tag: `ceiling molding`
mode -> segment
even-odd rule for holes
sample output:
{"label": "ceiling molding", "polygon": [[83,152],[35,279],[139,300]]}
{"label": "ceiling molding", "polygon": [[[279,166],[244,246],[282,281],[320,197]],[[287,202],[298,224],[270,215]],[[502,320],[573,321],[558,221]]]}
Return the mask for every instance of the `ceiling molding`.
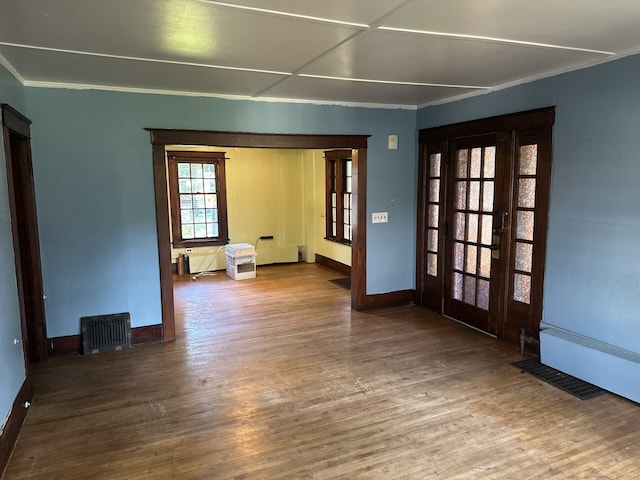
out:
{"label": "ceiling molding", "polygon": [[268,96],[259,97],[218,94],[200,92],[180,91],[161,89],[150,89],[131,87],[53,82],[24,80],[23,86],[33,88],[65,89],[72,90],[93,90],[123,93],[149,94],[158,95],[212,98],[227,100],[246,101],[269,103],[281,103],[304,104],[318,106],[336,106],[360,108],[406,110],[410,110],[414,111],[418,109],[417,105],[395,104],[368,103],[337,101],[301,99],[289,98],[267,97]]}
{"label": "ceiling molding", "polygon": [[0,65],[4,66],[9,72],[20,84],[24,86],[25,84],[25,80],[22,76],[13,66],[6,58],[1,55],[0,56]]}

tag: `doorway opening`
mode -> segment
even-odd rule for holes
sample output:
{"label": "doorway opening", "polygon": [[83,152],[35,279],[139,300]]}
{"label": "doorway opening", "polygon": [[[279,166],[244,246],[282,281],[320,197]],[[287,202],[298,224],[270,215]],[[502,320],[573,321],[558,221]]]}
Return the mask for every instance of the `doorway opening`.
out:
{"label": "doorway opening", "polygon": [[353,179],[352,208],[354,213],[351,226],[353,238],[351,252],[352,277],[351,300],[352,309],[364,308],[366,298],[366,170],[367,135],[312,135],[290,134],[267,134],[157,129],[148,129],[151,134],[151,142],[153,146],[153,164],[155,188],[162,311],[163,341],[175,341],[175,327],[173,293],[173,278],[171,264],[170,223],[165,150],[168,145],[187,145],[238,148],[264,148],[313,150],[326,149],[350,149],[352,153],[352,175]]}
{"label": "doorway opening", "polygon": [[551,145],[554,107],[424,130],[420,131],[417,276],[416,302],[499,338],[517,344],[523,336],[537,340],[542,313],[542,301],[552,149]]}

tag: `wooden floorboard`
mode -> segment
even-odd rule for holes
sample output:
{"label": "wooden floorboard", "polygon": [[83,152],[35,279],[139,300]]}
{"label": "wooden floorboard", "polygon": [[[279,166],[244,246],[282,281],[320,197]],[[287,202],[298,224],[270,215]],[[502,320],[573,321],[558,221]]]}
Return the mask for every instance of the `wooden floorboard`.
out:
{"label": "wooden floorboard", "polygon": [[175,281],[176,343],[146,345],[126,351],[83,357],[55,358],[33,369],[34,400],[3,478],[8,479],[551,479],[640,478],[640,411],[637,405],[610,393],[584,402],[521,372],[509,363],[521,359],[516,348],[413,305],[365,312],[351,311],[349,292],[328,282],[336,273],[314,264],[259,267],[257,278],[235,282],[224,275],[179,278]]}

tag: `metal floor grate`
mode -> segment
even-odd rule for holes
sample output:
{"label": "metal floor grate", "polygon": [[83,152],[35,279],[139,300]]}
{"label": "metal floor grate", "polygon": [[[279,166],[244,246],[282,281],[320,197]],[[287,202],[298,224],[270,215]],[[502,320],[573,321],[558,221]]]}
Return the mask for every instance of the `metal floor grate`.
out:
{"label": "metal floor grate", "polygon": [[535,358],[511,363],[523,372],[529,373],[533,375],[537,378],[578,398],[583,400],[587,400],[601,395],[608,392],[606,390],[567,374],[548,366],[541,364],[539,360]]}
{"label": "metal floor grate", "polygon": [[81,328],[83,344],[83,355],[127,349],[131,348],[132,340],[131,334],[130,313],[120,313],[116,314],[103,315],[81,318]]}

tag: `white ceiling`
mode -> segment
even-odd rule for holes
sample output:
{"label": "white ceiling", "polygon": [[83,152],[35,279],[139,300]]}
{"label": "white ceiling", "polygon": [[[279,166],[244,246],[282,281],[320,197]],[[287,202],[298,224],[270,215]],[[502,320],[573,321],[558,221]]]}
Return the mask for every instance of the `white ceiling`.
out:
{"label": "white ceiling", "polygon": [[125,90],[149,90],[207,95],[314,101],[349,104],[354,103],[412,107],[429,104],[604,62],[640,51],[640,4],[639,0],[375,0],[231,0],[224,2],[201,0],[0,0],[0,61],[26,86],[63,86]]}

